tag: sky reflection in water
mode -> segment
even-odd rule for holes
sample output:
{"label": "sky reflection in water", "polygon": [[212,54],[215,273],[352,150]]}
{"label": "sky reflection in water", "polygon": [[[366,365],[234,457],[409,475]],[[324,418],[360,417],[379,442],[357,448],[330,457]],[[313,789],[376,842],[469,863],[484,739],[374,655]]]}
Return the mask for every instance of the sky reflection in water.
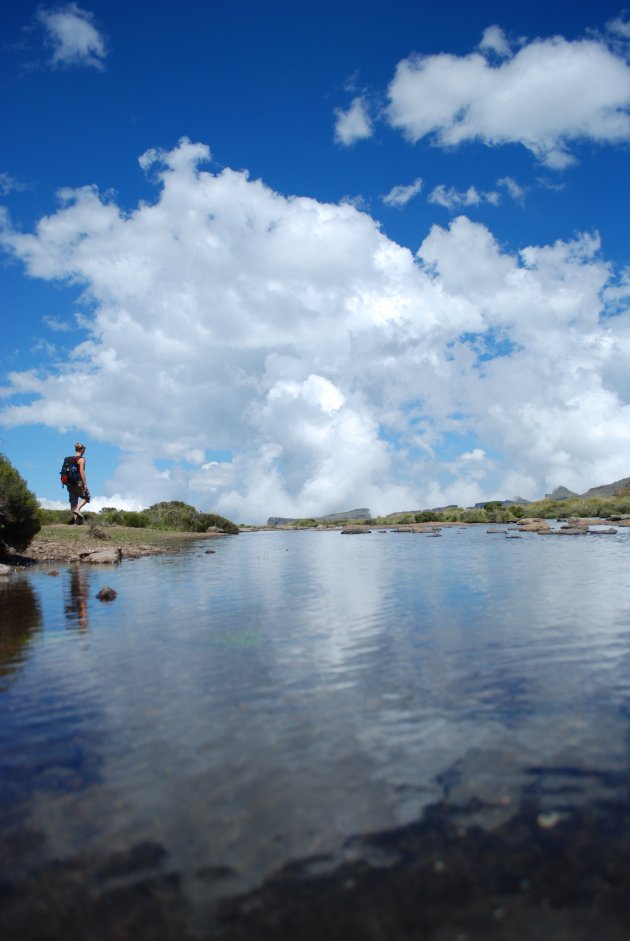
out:
{"label": "sky reflection in water", "polygon": [[[288,860],[326,853],[340,856],[347,838],[414,820],[428,804],[444,796],[460,802],[474,796],[504,808],[514,806],[527,787],[552,807],[587,799],[627,769],[630,636],[630,530],[608,537],[561,538],[530,535],[512,541],[479,528],[444,530],[441,538],[376,532],[354,537],[315,532],[245,534],[180,554],[125,563],[116,569],[61,567],[56,578],[42,571],[16,577],[0,587],[0,709],[1,835],[23,828],[41,834],[23,865],[90,851],[109,853],[150,840],[164,848],[184,877],[204,867],[231,867],[237,887],[250,885]],[[117,589],[117,601],[103,605],[94,595],[106,583]]]}

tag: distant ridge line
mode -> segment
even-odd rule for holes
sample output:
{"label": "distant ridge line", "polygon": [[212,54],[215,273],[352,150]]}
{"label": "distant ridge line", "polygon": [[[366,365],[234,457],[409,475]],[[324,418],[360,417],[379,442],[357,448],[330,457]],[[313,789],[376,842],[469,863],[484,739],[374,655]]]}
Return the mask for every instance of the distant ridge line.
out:
{"label": "distant ridge line", "polygon": [[[544,499],[560,500],[583,499],[597,497],[609,497],[624,489],[630,488],[630,476],[618,480],[609,484],[592,487],[581,495],[563,486],[559,486],[549,493],[545,494]],[[371,513],[369,508],[364,507],[323,516],[308,518],[320,523],[342,522],[352,520],[364,520],[371,519]],[[292,524],[305,517],[294,518],[270,517],[267,521],[267,527],[278,527]],[[486,501],[475,505],[481,508],[485,503],[498,502],[508,506],[518,503],[526,506],[530,501],[519,497],[515,497],[509,500],[499,501]],[[399,511],[389,514],[384,518],[392,518],[404,515],[411,515],[425,511],[419,510]],[[447,506],[433,508],[433,512],[438,512],[459,507],[456,503]]]}
{"label": "distant ridge line", "polygon": [[606,497],[614,495],[618,491],[630,487],[630,477],[626,477],[612,483],[591,488],[582,494],[578,494],[562,486],[557,487],[550,493],[545,495],[545,499],[551,499],[560,500],[576,498],[584,499],[595,497]]}
{"label": "distant ridge line", "polygon": [[[369,508],[359,508],[319,517],[311,517],[317,522],[341,522],[347,520],[364,520],[371,517],[371,513]],[[267,520],[267,526],[273,527],[291,524],[302,518],[293,518],[271,517]],[[305,518],[311,519],[310,516]]]}

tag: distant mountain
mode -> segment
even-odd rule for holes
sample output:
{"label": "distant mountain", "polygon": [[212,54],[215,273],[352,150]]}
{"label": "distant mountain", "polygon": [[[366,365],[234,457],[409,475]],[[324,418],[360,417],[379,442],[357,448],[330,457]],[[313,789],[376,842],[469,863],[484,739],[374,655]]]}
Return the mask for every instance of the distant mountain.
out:
{"label": "distant mountain", "polygon": [[[369,508],[358,508],[351,510],[337,513],[325,516],[314,518],[316,522],[326,523],[335,522],[342,522],[348,520],[362,520],[370,518],[371,514]],[[296,522],[296,518],[288,518],[270,517],[267,521],[267,526],[274,527],[290,524]]]}
{"label": "distant mountain", "polygon": [[580,496],[576,493],[563,486],[558,486],[551,493],[545,494],[544,499],[561,500],[567,500]]}
{"label": "distant mountain", "polygon": [[580,496],[585,498],[592,497],[607,497],[611,496],[620,490],[630,487],[630,477],[627,477],[610,484],[592,488]]}
{"label": "distant mountain", "polygon": [[620,490],[630,487],[630,476],[612,483],[591,488],[582,494],[578,494],[562,486],[557,487],[550,493],[545,495],[545,499],[564,500],[575,498],[610,497]]}
{"label": "distant mountain", "polygon": [[316,518],[318,522],[332,522],[349,520],[366,519],[371,517],[370,508],[360,508]]}

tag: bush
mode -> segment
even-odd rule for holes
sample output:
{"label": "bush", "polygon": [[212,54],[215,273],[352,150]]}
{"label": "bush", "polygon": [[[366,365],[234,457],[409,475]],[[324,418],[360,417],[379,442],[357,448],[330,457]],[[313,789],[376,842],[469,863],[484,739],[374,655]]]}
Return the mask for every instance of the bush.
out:
{"label": "bush", "polygon": [[123,519],[124,513],[116,508],[110,508],[108,507],[101,510],[99,516],[99,522],[111,525],[124,525]]}
{"label": "bush", "polygon": [[239,527],[231,521],[217,514],[199,513],[200,521],[203,527],[200,531],[205,532],[211,527],[215,527],[224,533],[235,535],[239,533]]}
{"label": "bush", "polygon": [[488,516],[484,509],[476,509],[472,508],[462,510],[459,514],[459,521],[470,523],[483,523],[488,522]]}
{"label": "bush", "polygon": [[416,523],[432,522],[436,522],[441,520],[442,518],[439,514],[433,511],[426,510],[416,513],[414,517]]}
{"label": "bush", "polygon": [[165,530],[202,533],[212,526],[216,527],[226,533],[235,534],[239,532],[238,527],[232,522],[217,514],[201,513],[192,506],[179,501],[157,503],[142,512],[148,519],[147,525],[152,528]]}
{"label": "bush", "polygon": [[38,513],[41,526],[56,524],[61,523],[66,523],[68,519],[68,515],[69,511],[65,510],[53,510],[40,507]]}
{"label": "bush", "polygon": [[120,516],[120,525],[121,525],[131,528],[148,528],[150,524],[149,516],[145,512],[131,511],[121,511]]}
{"label": "bush", "polygon": [[26,483],[4,455],[0,453],[0,549],[10,547],[18,551],[24,551],[41,527],[38,504],[35,496],[28,488]]}

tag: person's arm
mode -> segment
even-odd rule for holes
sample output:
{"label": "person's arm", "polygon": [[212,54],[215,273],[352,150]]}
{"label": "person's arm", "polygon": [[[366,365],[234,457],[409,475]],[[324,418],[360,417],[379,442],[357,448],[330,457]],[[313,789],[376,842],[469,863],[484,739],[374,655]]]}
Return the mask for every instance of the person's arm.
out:
{"label": "person's arm", "polygon": [[85,473],[85,459],[82,457],[80,457],[77,462],[78,464],[80,476],[83,484],[87,491],[87,483]]}

